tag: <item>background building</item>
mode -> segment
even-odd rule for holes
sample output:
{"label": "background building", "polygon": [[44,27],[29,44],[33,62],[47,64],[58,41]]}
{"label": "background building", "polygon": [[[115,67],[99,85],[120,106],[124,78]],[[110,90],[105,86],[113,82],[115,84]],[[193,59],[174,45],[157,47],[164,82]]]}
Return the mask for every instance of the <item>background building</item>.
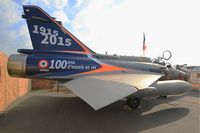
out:
{"label": "background building", "polygon": [[189,67],[185,67],[190,70],[190,71],[189,75],[188,80],[193,86],[193,88],[198,89],[200,89],[200,66],[187,66]]}

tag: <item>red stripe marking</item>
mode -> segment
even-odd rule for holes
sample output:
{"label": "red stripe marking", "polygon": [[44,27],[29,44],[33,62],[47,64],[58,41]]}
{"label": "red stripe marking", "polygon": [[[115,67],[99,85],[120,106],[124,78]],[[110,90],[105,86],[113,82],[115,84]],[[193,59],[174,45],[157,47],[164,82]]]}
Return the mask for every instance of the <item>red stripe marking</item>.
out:
{"label": "red stripe marking", "polygon": [[127,70],[127,69],[119,67],[109,65],[105,64],[100,65],[103,66],[101,68],[87,72],[80,73],[81,75],[84,74],[91,74],[105,72],[118,71]]}

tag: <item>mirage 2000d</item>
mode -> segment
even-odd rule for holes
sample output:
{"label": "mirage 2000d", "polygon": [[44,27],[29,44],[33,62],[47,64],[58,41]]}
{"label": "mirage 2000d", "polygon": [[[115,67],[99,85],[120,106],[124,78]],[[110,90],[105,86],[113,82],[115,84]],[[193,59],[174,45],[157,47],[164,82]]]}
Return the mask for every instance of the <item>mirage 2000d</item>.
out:
{"label": "mirage 2000d", "polygon": [[19,54],[11,54],[8,60],[8,71],[11,76],[27,78],[44,79],[50,79],[64,82],[63,85],[67,87],[85,101],[96,110],[115,102],[126,97],[127,103],[131,108],[137,108],[140,103],[141,98],[148,96],[162,95],[179,94],[187,92],[191,89],[191,85],[185,81],[177,80],[171,80],[159,81],[169,69],[166,66],[154,63],[137,61],[127,56],[108,55],[98,54],[91,50],[67,30],[62,25],[59,21],[49,15],[39,7],[31,5],[23,6],[24,12],[22,16],[26,20],[28,27],[33,47],[33,49],[18,49]]}

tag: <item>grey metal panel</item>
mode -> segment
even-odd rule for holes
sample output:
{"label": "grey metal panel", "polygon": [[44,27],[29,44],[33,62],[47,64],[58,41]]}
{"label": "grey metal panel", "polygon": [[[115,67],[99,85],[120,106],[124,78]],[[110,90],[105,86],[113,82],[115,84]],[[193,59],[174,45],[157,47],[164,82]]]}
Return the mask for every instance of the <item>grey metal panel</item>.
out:
{"label": "grey metal panel", "polygon": [[91,76],[87,76],[91,78],[103,80],[110,81],[118,82],[128,84],[137,88],[138,89],[143,89],[149,86],[159,79],[161,76],[162,75],[146,74],[135,73],[131,74],[111,74],[105,75]]}
{"label": "grey metal panel", "polygon": [[117,60],[131,61],[146,62],[151,62],[151,58],[139,56],[129,56],[115,55],[111,55],[97,54],[92,54],[92,57],[99,59],[111,60],[109,59],[114,60],[116,61]]}
{"label": "grey metal panel", "polygon": [[92,107],[96,110],[97,110],[112,103],[130,95],[137,91],[138,90],[130,85],[118,82],[108,81],[99,79],[89,78],[78,78],[80,79],[75,79],[64,84],[67,87],[85,101]]}

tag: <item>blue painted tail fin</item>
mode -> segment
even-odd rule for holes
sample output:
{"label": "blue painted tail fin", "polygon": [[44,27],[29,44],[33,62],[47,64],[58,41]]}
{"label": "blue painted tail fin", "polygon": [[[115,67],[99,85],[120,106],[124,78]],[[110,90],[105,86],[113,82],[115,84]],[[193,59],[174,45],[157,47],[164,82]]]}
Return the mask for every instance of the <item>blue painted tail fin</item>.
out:
{"label": "blue painted tail fin", "polygon": [[24,11],[24,15],[23,13],[22,18],[26,19],[31,39],[33,47],[33,49],[38,50],[48,50],[67,51],[77,52],[90,53],[95,53],[91,50],[62,26],[61,22],[56,21],[55,18],[54,18],[49,15],[39,7],[31,5],[25,5],[24,7],[23,5]]}

